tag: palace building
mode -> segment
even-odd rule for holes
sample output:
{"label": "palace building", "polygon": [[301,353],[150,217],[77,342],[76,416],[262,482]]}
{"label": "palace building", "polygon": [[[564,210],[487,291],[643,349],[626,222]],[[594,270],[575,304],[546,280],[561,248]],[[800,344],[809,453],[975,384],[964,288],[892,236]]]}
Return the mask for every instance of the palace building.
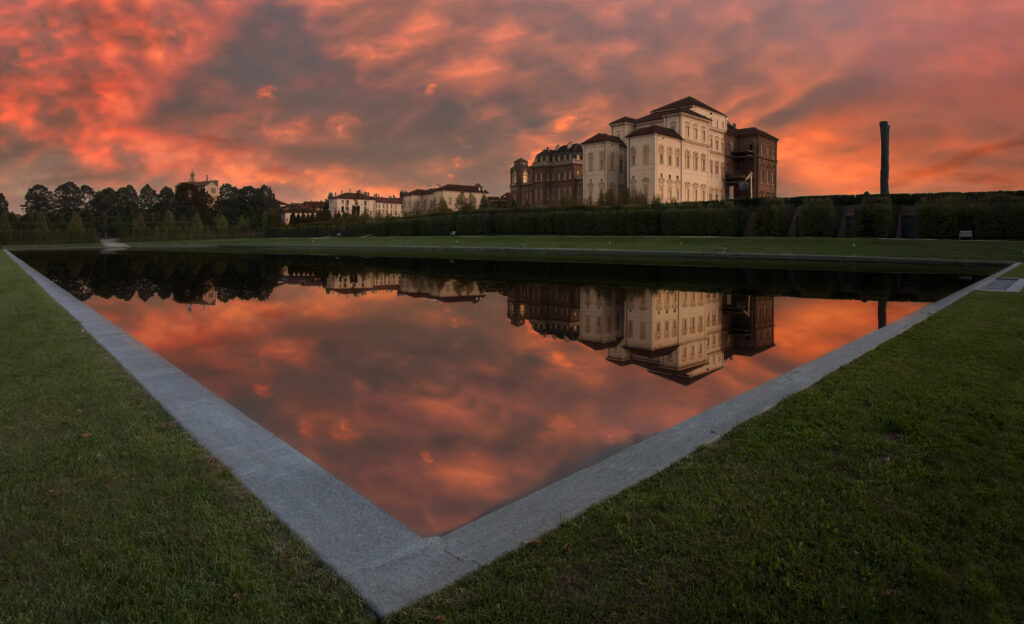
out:
{"label": "palace building", "polygon": [[520,158],[515,161],[510,173],[510,192],[512,198],[519,207],[563,204],[576,205],[582,203],[582,182],[583,146],[577,143],[569,143],[551,148],[546,148],[536,155],[531,166],[525,159]]}
{"label": "palace building", "polygon": [[543,150],[530,166],[525,159],[516,159],[510,171],[510,193],[519,205],[554,205],[562,202],[596,204],[603,200],[619,202],[640,199],[649,202],[684,202],[776,196],[777,138],[758,128],[737,128],[724,113],[692,97],[687,97],[654,109],[640,118],[624,116],[610,123],[610,132],[596,134],[581,143]]}

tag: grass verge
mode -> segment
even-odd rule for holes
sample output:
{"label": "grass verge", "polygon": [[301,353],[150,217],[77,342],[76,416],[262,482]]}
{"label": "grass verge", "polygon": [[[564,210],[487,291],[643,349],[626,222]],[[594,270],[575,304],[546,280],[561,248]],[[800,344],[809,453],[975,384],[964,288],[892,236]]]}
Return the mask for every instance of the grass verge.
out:
{"label": "grass verge", "polygon": [[0,552],[0,622],[119,621],[346,621],[370,621],[374,619],[362,600],[279,522],[218,462],[188,436],[146,392],[62,309],[4,255],[0,254],[0,363]]}

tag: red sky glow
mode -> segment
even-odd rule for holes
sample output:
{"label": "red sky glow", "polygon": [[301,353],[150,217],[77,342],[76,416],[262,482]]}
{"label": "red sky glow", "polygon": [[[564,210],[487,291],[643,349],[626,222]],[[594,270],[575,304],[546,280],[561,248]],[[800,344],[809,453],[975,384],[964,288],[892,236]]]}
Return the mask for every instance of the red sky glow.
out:
{"label": "red sky glow", "polygon": [[971,3],[958,0],[831,2],[812,0],[741,2],[472,2],[147,0],[24,0],[0,5],[0,189],[15,208],[35,182],[54,188],[67,179],[92,186],[172,186],[194,172],[238,186],[270,184],[284,202],[324,198],[328,192],[359,188],[384,193],[442,183],[482,183],[494,196],[508,191],[508,168],[516,157],[530,158],[546,146],[587,139],[622,114],[636,116],[688,94],[726,113],[741,127],[755,125],[780,138],[779,195],[876,192],[878,185],[878,121],[892,123],[892,192],[1024,189],[1024,4],[1011,0]]}

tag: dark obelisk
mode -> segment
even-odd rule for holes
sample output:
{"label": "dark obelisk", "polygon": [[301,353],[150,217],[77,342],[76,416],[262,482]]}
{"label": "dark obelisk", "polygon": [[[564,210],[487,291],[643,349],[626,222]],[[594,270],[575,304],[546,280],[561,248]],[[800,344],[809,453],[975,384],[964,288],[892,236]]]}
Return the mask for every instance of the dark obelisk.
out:
{"label": "dark obelisk", "polygon": [[880,184],[880,193],[883,195],[889,195],[889,133],[890,127],[887,121],[880,121],[881,143],[881,161]]}

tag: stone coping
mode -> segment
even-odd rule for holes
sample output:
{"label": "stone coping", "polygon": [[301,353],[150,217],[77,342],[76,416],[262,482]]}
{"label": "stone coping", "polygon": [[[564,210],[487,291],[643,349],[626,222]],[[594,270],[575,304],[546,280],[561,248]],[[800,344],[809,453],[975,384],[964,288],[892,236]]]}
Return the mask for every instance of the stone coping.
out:
{"label": "stone coping", "polygon": [[144,345],[7,251],[8,256],[84,327],[200,444],[225,464],[233,474],[366,600],[375,613],[384,616],[448,585],[468,573],[575,516],[595,504],[660,471],[735,427],[890,339],[975,290],[984,288],[1016,264],[970,285],[903,318],[729,400],[491,512],[441,537],[421,537]]}
{"label": "stone coping", "polygon": [[[921,266],[970,266],[1000,267],[1010,264],[1006,261],[970,259],[910,258],[879,256],[857,256],[787,253],[743,252],[730,252],[727,247],[712,251],[656,250],[544,247],[496,247],[456,245],[369,245],[357,246],[314,244],[293,244],[277,247],[272,244],[253,243],[204,245],[200,243],[192,245],[156,244],[129,248],[136,251],[240,250],[245,251],[257,250],[265,253],[310,252],[316,251],[338,256],[358,256],[369,253],[380,254],[415,252],[431,255],[453,255],[464,254],[486,256],[505,256],[522,257],[529,261],[531,256],[556,256],[613,259],[701,260],[744,261],[769,261],[848,264],[885,264]],[[332,237],[321,237],[308,240],[336,240]],[[305,240],[288,238],[284,240]]]}

